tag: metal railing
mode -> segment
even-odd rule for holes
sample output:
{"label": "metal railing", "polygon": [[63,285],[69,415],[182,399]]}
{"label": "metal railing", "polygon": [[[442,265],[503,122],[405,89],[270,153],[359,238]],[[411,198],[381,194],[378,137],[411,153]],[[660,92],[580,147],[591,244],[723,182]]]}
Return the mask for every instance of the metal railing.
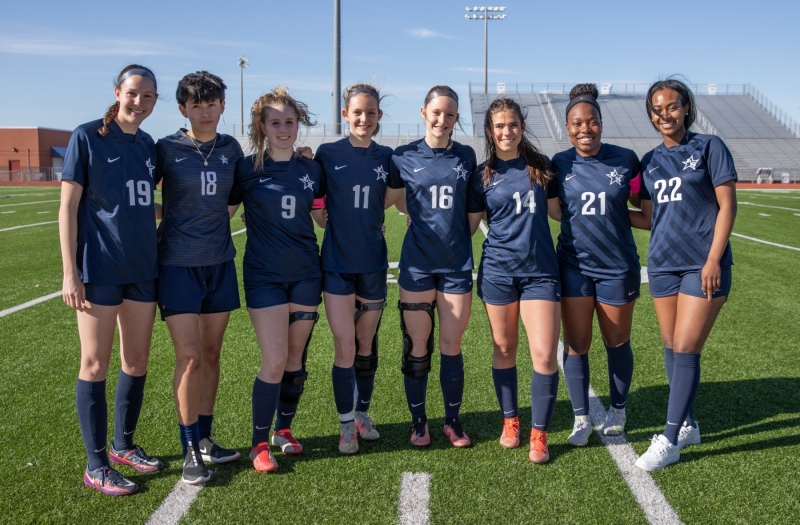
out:
{"label": "metal railing", "polygon": [[717,129],[705,115],[697,108],[696,113],[697,119],[695,123],[700,129],[704,134],[710,134],[719,136],[724,138],[718,131]]}
{"label": "metal railing", "polygon": [[[414,140],[421,138],[425,136],[425,126],[424,122],[416,123],[385,123],[381,122],[378,136],[399,137],[405,137]],[[311,137],[324,139],[330,137],[344,137],[349,136],[349,124],[345,122],[340,126],[328,123],[324,123],[301,131],[299,138]],[[464,123],[455,126],[453,138],[473,136],[473,125],[470,123]],[[234,136],[243,136],[234,134]]]}
{"label": "metal railing", "polygon": [[[488,93],[497,94],[510,93],[538,93],[567,94],[577,82],[573,83],[504,83],[502,88],[499,92],[496,84],[489,86]],[[710,94],[723,95],[742,95],[747,94],[749,84],[687,84],[695,94],[704,95]],[[608,83],[610,94],[645,95],[651,84],[639,83]],[[483,93],[483,85],[476,84],[474,92],[472,83],[470,81],[469,86],[470,93]],[[606,83],[596,83],[599,87]]]}
{"label": "metal railing", "polygon": [[545,93],[545,98],[553,123],[553,128],[557,133],[557,137],[555,137],[555,133],[553,139],[557,138],[561,141],[563,138],[561,126],[558,119],[550,98],[549,93]]}
{"label": "metal railing", "polygon": [[795,137],[800,138],[800,123],[790,116],[767,97],[762,94],[757,88],[750,84],[745,84],[744,93],[748,95],[783,126]]}
{"label": "metal railing", "polygon": [[58,181],[61,177],[61,168],[43,167],[32,167],[29,169],[25,169],[9,171],[0,171],[0,181],[9,182],[17,181],[21,182],[44,181]]}

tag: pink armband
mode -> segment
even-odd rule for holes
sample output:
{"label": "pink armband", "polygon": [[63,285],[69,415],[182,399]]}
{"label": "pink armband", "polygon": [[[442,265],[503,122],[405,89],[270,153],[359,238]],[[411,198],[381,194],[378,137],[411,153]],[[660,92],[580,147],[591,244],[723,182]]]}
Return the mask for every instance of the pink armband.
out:
{"label": "pink armband", "polygon": [[642,178],[641,173],[639,173],[629,181],[630,194],[636,194],[640,193]]}

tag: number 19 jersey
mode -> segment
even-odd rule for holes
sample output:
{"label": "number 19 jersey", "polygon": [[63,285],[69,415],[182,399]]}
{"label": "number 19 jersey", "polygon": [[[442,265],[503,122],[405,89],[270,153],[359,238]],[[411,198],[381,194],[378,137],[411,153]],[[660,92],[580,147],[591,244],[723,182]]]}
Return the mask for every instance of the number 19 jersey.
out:
{"label": "number 19 jersey", "polygon": [[328,216],[322,247],[322,266],[324,271],[342,273],[368,273],[380,271],[388,268],[386,241],[381,229],[384,219],[384,206],[388,172],[392,149],[372,141],[368,148],[354,148],[347,137],[336,142],[319,145],[315,158],[324,169],[326,184],[326,205]]}
{"label": "number 19 jersey", "polygon": [[[642,199],[652,201],[652,223],[648,259],[648,266],[651,271],[674,271],[699,270],[705,265],[712,243],[719,208],[715,192],[716,187],[731,180],[736,181],[737,177],[732,156],[722,140],[713,135],[704,135],[687,132],[680,143],[676,147],[668,148],[662,143],[642,158],[643,183],[640,193]],[[733,264],[731,249],[728,242],[720,261],[720,266],[729,266]]]}
{"label": "number 19 jersey", "polygon": [[156,147],[158,154],[158,178],[163,180],[163,197],[162,220],[158,229],[158,253],[160,265],[169,266],[195,267],[216,265],[234,258],[236,252],[231,238],[228,202],[233,183],[236,163],[243,155],[241,147],[235,139],[227,135],[218,134],[215,140],[204,143],[196,143],[182,130],[158,141]]}
{"label": "number 19 jersey", "polygon": [[451,148],[434,150],[422,139],[396,149],[392,156],[388,186],[397,189],[405,187],[407,211],[413,220],[404,238],[399,266],[401,270],[423,273],[450,273],[473,269],[472,245],[468,214],[482,211],[481,196],[469,187],[469,181],[475,174],[477,163],[474,149],[453,141]]}

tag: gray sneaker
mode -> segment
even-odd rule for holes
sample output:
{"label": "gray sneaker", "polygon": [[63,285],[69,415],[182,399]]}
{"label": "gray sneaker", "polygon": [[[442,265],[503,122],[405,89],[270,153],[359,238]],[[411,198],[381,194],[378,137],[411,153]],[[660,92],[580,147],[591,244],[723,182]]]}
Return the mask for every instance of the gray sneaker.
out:
{"label": "gray sneaker", "polygon": [[626,413],[624,408],[620,409],[610,408],[605,419],[603,430],[603,434],[606,436],[617,436],[623,434],[626,421]]}
{"label": "gray sneaker", "polygon": [[339,449],[340,453],[347,455],[356,454],[359,450],[359,448],[356,430],[356,426],[354,420],[347,423],[340,423],[340,436]]}
{"label": "gray sneaker", "polygon": [[680,450],[687,446],[700,444],[701,440],[700,436],[699,425],[691,426],[685,420],[679,431],[677,446]]}
{"label": "gray sneaker", "polygon": [[361,438],[367,441],[375,441],[380,438],[380,434],[375,427],[372,418],[365,412],[356,411],[354,415],[356,428]]}
{"label": "gray sneaker", "polygon": [[214,440],[212,436],[208,436],[208,437],[201,439],[199,443],[199,451],[204,461],[216,464],[231,462],[239,459],[241,455],[238,451],[231,449],[227,449],[221,446]]}
{"label": "gray sneaker", "polygon": [[569,445],[577,447],[587,446],[589,438],[592,432],[592,428],[589,416],[585,415],[583,416],[575,416],[573,430],[567,441]]}

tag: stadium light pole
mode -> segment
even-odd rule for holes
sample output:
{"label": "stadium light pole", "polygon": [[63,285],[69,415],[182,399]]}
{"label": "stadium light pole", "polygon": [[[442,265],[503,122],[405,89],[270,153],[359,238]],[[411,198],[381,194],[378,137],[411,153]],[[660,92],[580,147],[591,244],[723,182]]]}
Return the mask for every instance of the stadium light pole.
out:
{"label": "stadium light pole", "polygon": [[238,64],[240,68],[240,130],[240,134],[244,137],[243,118],[244,113],[243,96],[243,69],[248,67],[248,59],[243,55],[238,58]]}
{"label": "stadium light pole", "polygon": [[[502,20],[506,18],[506,14],[489,14],[489,12],[505,12],[506,6],[492,6],[488,7],[484,6],[480,7],[466,7],[466,11],[473,14],[466,14],[464,18],[471,20],[484,20],[484,93],[488,93],[488,20]],[[474,14],[476,13],[483,13],[481,14]]]}
{"label": "stadium light pole", "polygon": [[341,114],[340,109],[341,87],[341,56],[340,17],[340,0],[334,0],[334,17],[333,40],[333,88],[332,95],[333,101],[332,105],[333,117],[334,134],[337,135],[341,134]]}

